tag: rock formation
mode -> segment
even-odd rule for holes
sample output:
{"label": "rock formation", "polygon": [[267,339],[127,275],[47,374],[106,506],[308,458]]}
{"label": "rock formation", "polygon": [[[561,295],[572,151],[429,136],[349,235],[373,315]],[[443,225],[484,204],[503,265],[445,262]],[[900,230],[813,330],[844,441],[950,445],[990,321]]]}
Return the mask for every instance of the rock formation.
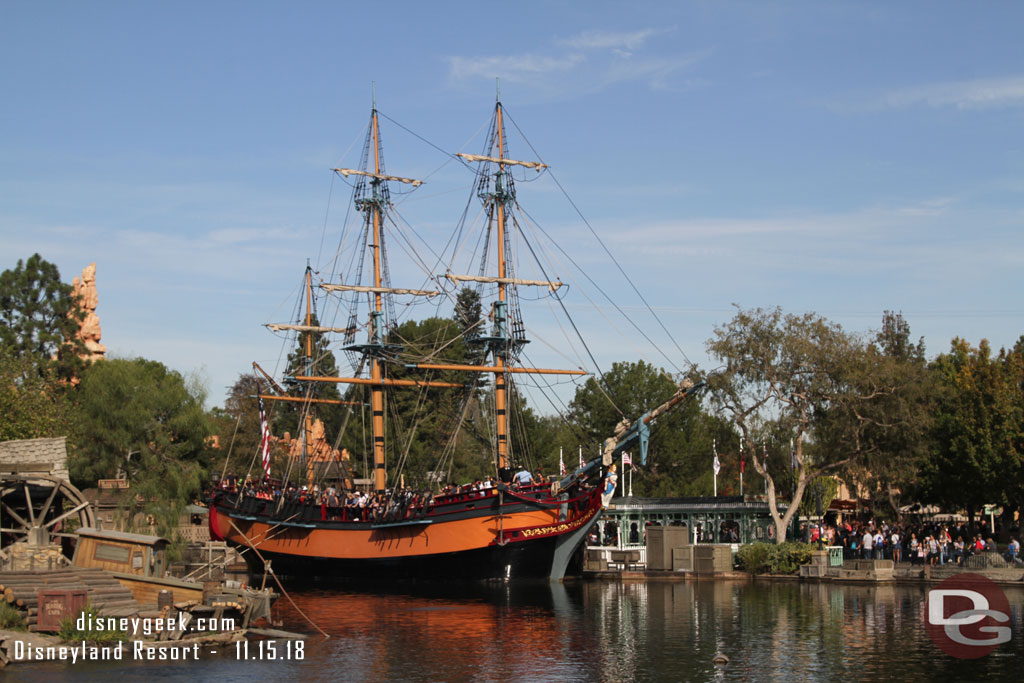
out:
{"label": "rock formation", "polygon": [[101,337],[101,330],[99,318],[95,311],[98,305],[98,294],[96,286],[96,266],[95,262],[83,269],[81,277],[74,277],[72,284],[73,290],[79,299],[80,306],[86,313],[77,335],[84,343],[86,350],[84,357],[87,361],[91,362],[105,357],[106,347],[100,343]]}
{"label": "rock formation", "polygon": [[[310,461],[321,462],[340,461],[342,457],[340,452],[329,444],[326,438],[323,422],[316,418],[312,425],[308,450]],[[289,457],[298,458],[303,454],[303,443],[300,435],[289,442]],[[286,439],[291,435],[286,434]]]}

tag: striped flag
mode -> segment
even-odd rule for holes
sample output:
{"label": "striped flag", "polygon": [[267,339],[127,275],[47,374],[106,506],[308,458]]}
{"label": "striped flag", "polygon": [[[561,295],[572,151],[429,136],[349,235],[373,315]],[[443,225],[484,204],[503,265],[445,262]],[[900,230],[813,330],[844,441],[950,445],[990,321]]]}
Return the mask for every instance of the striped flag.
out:
{"label": "striped flag", "polygon": [[628,464],[632,469],[632,462],[630,454],[626,453],[622,453],[622,462],[624,467]]}
{"label": "striped flag", "polygon": [[582,447],[580,447],[579,450],[579,468],[583,468],[585,464],[584,461],[582,454]]}
{"label": "striped flag", "polygon": [[563,453],[560,447],[559,466],[560,476],[566,476],[566,469],[563,458]]}
{"label": "striped flag", "polygon": [[266,418],[263,401],[261,397],[258,398],[261,429],[261,441],[260,448],[264,473],[267,478],[270,474],[270,458],[269,437],[270,439],[269,425]]}

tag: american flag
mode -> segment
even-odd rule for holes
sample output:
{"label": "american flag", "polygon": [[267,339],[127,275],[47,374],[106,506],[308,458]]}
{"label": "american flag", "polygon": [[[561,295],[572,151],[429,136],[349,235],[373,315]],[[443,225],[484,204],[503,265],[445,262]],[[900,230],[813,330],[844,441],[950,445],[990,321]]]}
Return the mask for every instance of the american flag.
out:
{"label": "american flag", "polygon": [[262,463],[265,476],[269,478],[270,472],[270,458],[269,439],[270,435],[269,428],[265,413],[263,401],[261,397],[258,398],[259,408],[259,412],[261,428],[261,443],[260,447],[262,458]]}
{"label": "american flag", "polygon": [[632,462],[631,457],[629,453],[623,453],[622,456],[622,460],[623,466],[628,465],[632,466]]}
{"label": "american flag", "polygon": [[563,459],[562,449],[560,448],[559,468],[560,472],[560,476],[566,476],[566,468]]}

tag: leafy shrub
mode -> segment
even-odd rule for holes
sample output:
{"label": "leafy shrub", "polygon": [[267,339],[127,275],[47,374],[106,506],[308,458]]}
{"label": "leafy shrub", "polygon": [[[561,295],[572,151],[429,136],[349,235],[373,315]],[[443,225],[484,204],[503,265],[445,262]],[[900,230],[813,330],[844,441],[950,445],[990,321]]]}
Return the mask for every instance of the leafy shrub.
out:
{"label": "leafy shrub", "polygon": [[22,631],[26,630],[26,626],[24,617],[21,612],[6,602],[0,601],[0,629],[9,630]]}
{"label": "leafy shrub", "polygon": [[739,548],[737,552],[736,559],[741,569],[750,573],[757,574],[764,573],[769,571],[769,564],[768,560],[771,549],[775,544],[771,544],[762,542],[758,542],[750,544],[744,545]]}
{"label": "leafy shrub", "polygon": [[737,553],[737,559],[742,569],[753,574],[771,573],[776,574],[792,574],[798,572],[800,564],[806,564],[810,562],[811,555],[815,547],[811,544],[795,542],[788,542],[781,544],[759,542],[742,546]]}

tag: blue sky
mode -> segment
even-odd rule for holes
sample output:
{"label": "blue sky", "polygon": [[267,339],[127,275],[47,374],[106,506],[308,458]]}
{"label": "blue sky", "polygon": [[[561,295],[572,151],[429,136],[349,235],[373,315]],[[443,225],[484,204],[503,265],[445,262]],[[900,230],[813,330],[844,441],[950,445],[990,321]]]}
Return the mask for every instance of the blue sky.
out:
{"label": "blue sky", "polygon": [[[327,169],[357,163],[374,82],[378,107],[387,116],[446,151],[478,152],[500,77],[502,100],[519,127],[655,309],[687,358],[705,367],[704,343],[738,306],[818,312],[857,332],[877,328],[883,309],[900,310],[934,356],[956,336],[1010,346],[1024,330],[1020,272],[1024,257],[1024,53],[1020,40],[1024,5],[1013,2],[844,2],[514,3],[493,16],[487,3],[197,2],[5,2],[0,3],[0,270],[37,251],[59,266],[65,281],[96,261],[103,340],[112,355],[149,357],[205,379],[213,405],[253,360],[273,368],[282,344],[261,325],[288,320],[305,260],[322,269],[332,260],[348,191]],[[424,240],[440,248],[465,205],[473,177],[391,121],[383,122],[388,171],[429,181],[399,207]],[[551,179],[520,185],[519,200],[640,323],[677,366],[685,365],[672,340],[640,309]],[[580,315],[600,364],[643,357],[666,367],[669,363],[606,307],[605,318],[584,313],[582,296],[566,303]],[[533,359],[539,365],[563,365],[540,339]],[[521,141],[512,154],[532,158]]]}

